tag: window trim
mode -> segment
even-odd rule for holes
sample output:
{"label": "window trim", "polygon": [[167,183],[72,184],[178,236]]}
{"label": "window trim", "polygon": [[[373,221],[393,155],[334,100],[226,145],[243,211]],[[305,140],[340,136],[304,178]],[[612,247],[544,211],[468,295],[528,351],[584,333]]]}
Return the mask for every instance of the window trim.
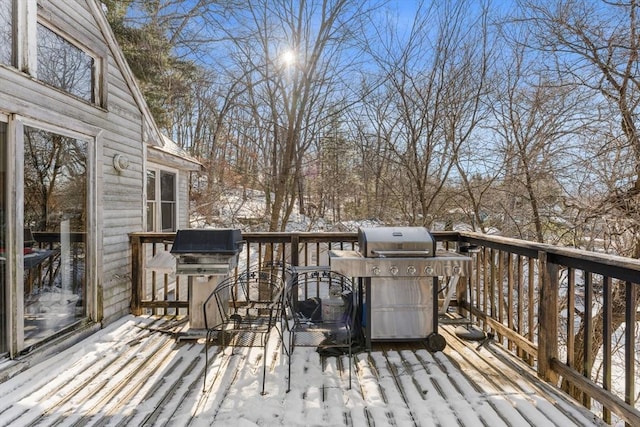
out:
{"label": "window trim", "polygon": [[[5,268],[3,282],[5,284],[4,295],[5,300],[3,310],[5,318],[0,323],[4,323],[5,329],[0,332],[2,333],[6,352],[11,353],[12,343],[15,338],[13,331],[14,320],[11,301],[13,300],[14,290],[10,280],[10,274],[11,267],[8,261]],[[6,126],[5,166],[5,174],[4,187],[0,191],[6,191],[5,200],[8,206],[13,206],[9,203],[13,200],[9,186],[13,180],[9,172],[12,157],[9,156],[14,149],[9,143],[10,135],[12,128],[9,123],[9,115],[0,111],[0,123],[7,125]],[[9,233],[15,234],[15,227],[11,227],[12,213],[12,209],[7,209],[5,213],[5,244],[10,241]],[[0,357],[5,353],[1,351]]]}

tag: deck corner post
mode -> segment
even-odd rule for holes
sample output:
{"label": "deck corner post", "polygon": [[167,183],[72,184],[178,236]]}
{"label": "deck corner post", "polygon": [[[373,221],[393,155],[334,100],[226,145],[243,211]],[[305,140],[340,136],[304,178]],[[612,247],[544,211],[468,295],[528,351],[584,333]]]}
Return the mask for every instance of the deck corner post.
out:
{"label": "deck corner post", "polygon": [[468,315],[470,320],[471,318],[472,308],[469,304],[469,300],[467,297],[467,293],[470,288],[470,276],[463,276],[458,281],[456,285],[456,298],[458,310],[460,310],[462,314]]}
{"label": "deck corner post", "polygon": [[143,286],[143,253],[144,253],[140,236],[135,234],[130,235],[131,249],[131,304],[130,308],[132,314],[138,316],[142,314],[141,298]]}
{"label": "deck corner post", "polygon": [[556,384],[558,380],[558,374],[552,369],[552,360],[557,359],[558,351],[558,309],[559,287],[559,269],[558,265],[548,261],[548,253],[544,251],[538,251],[539,285],[538,322],[539,322],[538,335],[538,376],[545,381]]}

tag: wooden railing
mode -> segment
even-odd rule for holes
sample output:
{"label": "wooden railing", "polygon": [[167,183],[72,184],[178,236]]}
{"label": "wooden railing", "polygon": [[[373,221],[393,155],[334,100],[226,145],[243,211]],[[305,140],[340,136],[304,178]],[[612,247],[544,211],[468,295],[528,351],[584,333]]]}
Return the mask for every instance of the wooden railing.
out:
{"label": "wooden railing", "polygon": [[[471,252],[474,261],[473,276],[459,281],[454,304],[460,314],[467,316],[484,330],[494,335],[494,343],[503,346],[535,369],[541,379],[561,387],[608,423],[621,420],[632,426],[640,425],[640,413],[636,405],[636,383],[638,379],[636,349],[639,345],[637,323],[640,276],[640,261],[602,254],[474,233],[456,232],[434,232],[434,236],[441,246],[451,249],[469,245],[477,249]],[[186,284],[169,274],[147,269],[145,264],[162,251],[168,251],[175,234],[135,233],[130,236],[132,247],[132,312],[137,315],[146,312],[161,314],[187,313],[188,303]],[[294,265],[326,265],[328,249],[351,249],[357,241],[357,233],[243,233],[246,243],[239,269],[246,268],[249,264],[282,261]]]}

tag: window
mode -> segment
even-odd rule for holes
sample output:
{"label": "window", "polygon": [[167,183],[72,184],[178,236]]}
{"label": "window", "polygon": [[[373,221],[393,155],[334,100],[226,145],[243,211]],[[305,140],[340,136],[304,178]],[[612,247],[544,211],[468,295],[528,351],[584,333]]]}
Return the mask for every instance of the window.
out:
{"label": "window", "polygon": [[[160,231],[167,232],[176,231],[177,227],[176,218],[176,173],[165,171],[147,170],[147,231]],[[159,179],[156,178],[159,174]]]}
{"label": "window", "polygon": [[12,22],[13,12],[13,1],[0,1],[0,64],[12,65],[13,37],[13,26]]}
{"label": "window", "polygon": [[48,28],[41,24],[37,25],[37,46],[38,79],[44,82],[90,102],[95,102],[93,94],[93,79],[94,60],[91,56]]}
{"label": "window", "polygon": [[88,142],[25,125],[24,132],[24,316],[25,345],[30,345],[50,336],[86,316],[87,308],[86,240],[88,207],[87,199],[88,183]]}

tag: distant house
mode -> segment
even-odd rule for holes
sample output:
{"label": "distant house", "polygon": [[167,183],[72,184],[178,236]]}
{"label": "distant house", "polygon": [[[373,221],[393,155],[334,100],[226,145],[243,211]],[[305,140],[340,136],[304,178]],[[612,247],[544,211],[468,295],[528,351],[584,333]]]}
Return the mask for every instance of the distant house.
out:
{"label": "distant house", "polygon": [[129,312],[131,293],[129,233],[141,231],[174,231],[188,226],[188,185],[190,173],[200,170],[201,165],[159,132],[97,0],[1,0],[0,9],[0,357],[14,357],[38,347],[47,348],[54,342],[89,333]]}

